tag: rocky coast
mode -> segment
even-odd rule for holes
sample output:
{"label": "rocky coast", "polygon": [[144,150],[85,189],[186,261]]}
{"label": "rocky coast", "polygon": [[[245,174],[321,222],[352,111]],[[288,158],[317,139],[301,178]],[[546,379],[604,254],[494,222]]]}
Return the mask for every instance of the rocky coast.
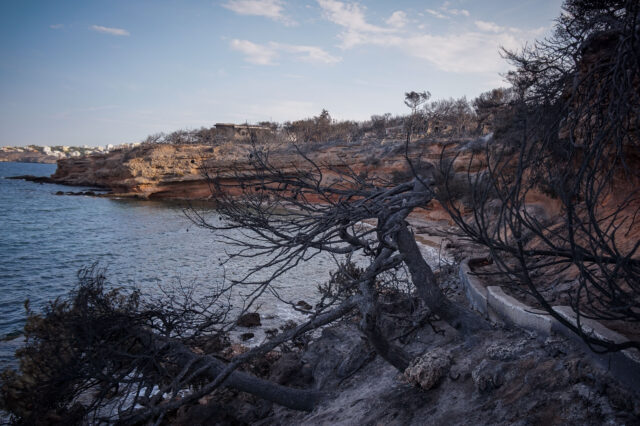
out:
{"label": "rocky coast", "polygon": [[[612,424],[638,424],[640,405],[637,395],[609,376],[606,370],[589,362],[580,346],[560,335],[543,335],[506,324],[487,321],[488,329],[472,337],[462,335],[442,321],[426,324],[416,330],[410,339],[400,340],[402,347],[417,357],[403,375],[377,355],[358,331],[358,318],[352,316],[337,324],[324,328],[316,338],[302,340],[251,362],[244,367],[246,371],[286,386],[317,390],[326,393],[323,401],[311,412],[294,411],[229,389],[220,390],[192,405],[183,407],[168,421],[172,424],[271,424],[294,425],[302,424],[375,425],[490,425],[580,424],[587,425]],[[453,270],[444,268],[438,272],[451,297],[465,304],[463,287]],[[384,302],[383,326],[394,327],[392,318],[403,308],[392,300]],[[222,356],[230,357],[249,350],[241,344],[232,344],[222,350]],[[216,350],[204,343],[201,350]],[[384,332],[398,333],[390,328]]]}
{"label": "rocky coast", "polygon": [[[582,346],[558,334],[546,334],[525,329],[493,317],[477,318],[488,327],[474,336],[466,336],[439,319],[420,325],[411,331],[411,338],[397,340],[405,350],[416,357],[403,375],[376,354],[357,329],[359,318],[355,315],[323,329],[318,335],[295,342],[248,363],[243,369],[257,376],[288,386],[322,391],[326,398],[310,413],[293,411],[230,389],[223,389],[182,408],[167,420],[173,424],[396,424],[637,424],[640,413],[639,400],[633,390],[620,384],[602,366],[589,361]],[[249,165],[253,147],[248,144],[223,143],[216,146],[149,144],[129,149],[58,161],[58,168],[48,181],[60,184],[101,188],[108,190],[108,196],[159,200],[197,200],[210,198],[212,176],[231,184],[250,178],[257,172]],[[304,162],[302,155],[321,166],[326,179],[339,179],[341,173],[367,174],[391,182],[400,182],[409,176],[403,140],[370,142],[365,144],[329,143],[308,147],[302,153],[290,145],[268,146],[271,164],[284,173],[299,173]],[[471,255],[483,255],[479,248],[456,236],[451,218],[435,200],[409,216],[417,241],[455,264],[442,263],[435,269],[441,286],[449,298],[463,304],[470,303],[455,263]],[[426,167],[442,161],[451,161],[452,181],[461,184],[457,195],[463,208],[465,203],[464,180],[468,174],[480,171],[486,166],[473,158],[474,140],[417,141],[409,146],[408,157]],[[255,322],[238,327],[248,342],[228,343],[222,347],[205,343],[192,350],[229,358],[248,350],[247,345],[274,330],[257,331]],[[385,302],[381,326],[388,335],[398,334],[392,317],[407,308],[390,301]],[[557,211],[557,203],[537,191],[530,199],[532,208],[542,217]]]}

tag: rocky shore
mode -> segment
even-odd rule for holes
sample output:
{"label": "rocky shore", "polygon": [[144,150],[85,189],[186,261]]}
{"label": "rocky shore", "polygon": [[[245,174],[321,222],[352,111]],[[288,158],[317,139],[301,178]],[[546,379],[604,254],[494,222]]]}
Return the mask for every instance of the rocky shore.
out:
{"label": "rocky shore", "polygon": [[[53,182],[71,185],[104,187],[119,195],[137,195],[144,198],[167,199],[195,199],[209,197],[210,191],[204,171],[232,179],[239,170],[250,175],[249,161],[252,149],[251,144],[227,142],[216,145],[145,144],[126,150],[115,150],[108,153],[59,160],[57,170],[51,177]],[[404,140],[392,141],[373,141],[365,143],[319,143],[302,146],[303,154],[321,166],[330,178],[349,168],[358,173],[367,171],[381,177],[400,180],[409,173],[404,154]],[[413,158],[434,163],[439,160],[441,151],[445,145],[451,145],[451,157],[456,154],[454,170],[465,173],[470,152],[466,153],[465,144],[469,140],[449,141],[424,141],[411,142],[410,154]],[[278,145],[261,146],[259,149],[269,153],[270,162],[284,172],[291,171],[304,164],[304,159],[292,144]]]}
{"label": "rocky shore", "polygon": [[0,151],[0,162],[13,162],[36,163],[55,164],[59,159],[57,156],[44,154],[40,152],[35,152],[31,151],[25,152],[8,152]]}
{"label": "rocky shore", "polygon": [[[229,389],[221,390],[179,410],[168,422],[172,424],[278,424],[287,425],[310,424],[460,425],[599,424],[639,424],[640,403],[636,396],[609,377],[606,371],[586,361],[582,348],[559,335],[545,336],[495,323],[475,336],[465,336],[441,321],[419,327],[408,338],[399,340],[405,349],[417,357],[403,375],[376,354],[358,332],[356,316],[323,330],[317,338],[304,340],[251,362],[244,368],[251,373],[287,386],[323,391],[327,397],[310,413],[287,409]],[[444,279],[452,297],[464,303],[463,287],[455,274]],[[229,356],[248,350],[240,344],[233,344],[224,349],[204,344],[201,350],[216,350]],[[385,307],[385,315],[393,316],[400,307],[389,302]],[[392,325],[392,321],[383,319],[382,324]]]}
{"label": "rocky shore", "polygon": [[[640,401],[633,392],[616,381],[606,370],[589,361],[580,345],[557,334],[544,335],[478,316],[478,321],[486,321],[488,328],[473,336],[463,335],[440,320],[421,325],[398,341],[405,350],[416,357],[403,375],[376,354],[359,335],[357,316],[325,328],[320,335],[296,342],[252,361],[243,368],[255,375],[288,386],[323,391],[326,396],[311,413],[293,411],[236,391],[223,389],[179,410],[168,422],[172,424],[426,424],[640,424]],[[212,193],[205,171],[229,183],[253,176],[249,162],[252,146],[228,143],[214,146],[152,144],[79,158],[60,160],[56,173],[40,182],[104,188],[113,196],[149,199],[206,199]],[[305,156],[322,167],[327,179],[339,179],[341,172],[368,173],[391,182],[399,182],[409,177],[403,141],[360,144],[318,144],[303,152]],[[424,245],[443,252],[448,259],[459,260],[478,249],[452,236],[450,220],[438,202],[432,202],[409,217],[417,240]],[[444,161],[452,161],[453,182],[485,167],[478,161],[469,163],[473,149],[469,140],[413,142],[408,153],[413,160],[437,164],[445,147]],[[277,328],[258,331],[260,321],[247,317],[247,323],[240,325],[239,341],[221,346],[204,343],[194,350],[229,357],[242,353],[258,334],[278,333]],[[303,165],[303,158],[292,146],[269,146],[270,161],[281,172],[297,173]],[[468,304],[456,267],[440,269],[440,280],[448,296],[463,304]],[[529,200],[532,206],[540,206],[540,215],[554,213],[555,207],[552,201],[535,192]],[[393,317],[401,307],[389,303],[386,314]],[[382,318],[382,327],[393,327],[395,322]],[[460,190],[459,199],[464,204],[465,192]],[[390,328],[384,331],[391,335],[399,331]]]}

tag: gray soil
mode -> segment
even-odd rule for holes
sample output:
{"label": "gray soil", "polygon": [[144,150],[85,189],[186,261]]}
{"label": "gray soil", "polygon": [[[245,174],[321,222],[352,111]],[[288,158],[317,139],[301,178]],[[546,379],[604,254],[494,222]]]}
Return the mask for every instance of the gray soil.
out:
{"label": "gray soil", "polygon": [[330,392],[326,400],[310,413],[301,413],[275,407],[272,415],[263,420],[261,424],[331,424],[388,425],[475,425],[516,424],[520,425],[613,424],[640,424],[640,404],[638,398],[608,378],[606,372],[585,361],[583,353],[566,340],[554,336],[543,341],[520,330],[494,329],[470,338],[463,338],[449,328],[443,337],[426,328],[414,337],[410,347],[416,355],[440,348],[451,355],[452,363],[450,369],[433,389],[424,390],[407,382],[405,377],[378,356],[346,379],[340,377],[340,364],[360,349],[352,344],[356,333],[353,327],[343,325],[325,330],[321,338],[312,344],[302,358],[313,371],[314,387]]}
{"label": "gray soil", "polygon": [[[486,330],[466,337],[442,322],[427,324],[400,341],[416,358],[408,378],[375,354],[358,332],[356,317],[323,329],[321,336],[308,342],[299,350],[272,353],[270,362],[262,360],[247,367],[254,373],[288,386],[317,389],[325,392],[325,397],[312,412],[298,412],[268,403],[247,395],[224,391],[203,400],[199,405],[183,409],[171,422],[180,424],[377,425],[592,425],[640,425],[640,397],[608,377],[606,371],[592,364],[583,351],[571,342],[559,336],[545,338],[517,329],[489,324]],[[450,297],[462,301],[456,282],[444,280],[448,284]],[[382,328],[394,336],[393,321],[383,321]]]}

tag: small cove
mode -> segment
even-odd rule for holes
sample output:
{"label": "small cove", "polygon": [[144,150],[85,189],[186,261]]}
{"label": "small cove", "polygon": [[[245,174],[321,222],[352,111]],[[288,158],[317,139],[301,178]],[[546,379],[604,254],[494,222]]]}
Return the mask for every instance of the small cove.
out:
{"label": "small cove", "polygon": [[[151,295],[160,286],[169,287],[180,282],[187,284],[195,283],[201,293],[225,279],[238,279],[251,266],[246,262],[234,261],[223,265],[228,248],[217,233],[195,227],[183,213],[184,203],[135,200],[82,196],[54,195],[59,191],[69,191],[70,187],[5,179],[9,176],[34,175],[48,176],[55,171],[55,164],[0,163],[0,260],[0,337],[19,335],[25,319],[24,301],[28,299],[32,308],[40,311],[50,300],[67,294],[76,285],[77,270],[95,263],[106,269],[109,284],[127,289],[138,288]],[[323,283],[334,266],[333,258],[320,254],[304,265],[304,274],[298,269],[285,274],[278,282],[279,294],[287,300],[315,302],[317,284]],[[264,326],[300,318],[301,314],[278,302],[269,294],[265,294],[260,309],[266,319]],[[0,369],[12,363],[17,341],[0,342]]]}
{"label": "small cove", "polygon": [[[50,300],[67,295],[77,283],[78,269],[94,264],[105,269],[109,284],[127,289],[137,288],[148,294],[157,293],[159,286],[169,288],[179,283],[197,285],[197,294],[205,294],[225,280],[240,279],[253,264],[251,259],[237,259],[224,263],[229,246],[225,244],[219,231],[214,232],[197,227],[183,214],[184,203],[83,196],[55,195],[59,191],[84,191],[89,189],[5,179],[10,176],[23,175],[48,176],[55,171],[55,165],[26,163],[0,163],[0,262],[0,338],[19,336],[25,320],[24,302],[28,299],[32,308],[39,312]],[[295,302],[302,300],[313,305],[318,300],[317,287],[328,279],[330,271],[335,270],[335,260],[327,254],[322,253],[280,277],[274,286],[283,299]],[[257,336],[247,344],[259,344],[264,337],[264,330],[281,325],[288,320],[301,321],[305,316],[279,301],[269,292],[265,292],[258,305],[263,319],[261,328],[250,330]],[[13,354],[22,339],[0,342],[0,369],[15,362]],[[428,261],[438,263],[438,250],[422,245],[422,251]],[[218,220],[211,206],[203,205],[212,220]],[[223,231],[229,235],[241,237],[240,231]],[[233,306],[240,307],[241,299],[237,297]],[[260,271],[259,275],[266,276],[266,271]]]}

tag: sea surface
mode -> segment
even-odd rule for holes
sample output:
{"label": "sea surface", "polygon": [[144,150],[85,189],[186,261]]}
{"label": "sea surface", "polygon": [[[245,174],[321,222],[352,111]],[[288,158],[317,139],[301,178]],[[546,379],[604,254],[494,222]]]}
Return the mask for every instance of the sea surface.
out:
{"label": "sea surface", "polygon": [[[63,195],[55,195],[57,191],[81,191],[89,189],[4,179],[9,176],[24,175],[50,176],[57,165],[22,163],[0,163],[0,338],[6,338],[0,345],[0,370],[14,362],[13,352],[21,343],[20,333],[25,321],[24,301],[29,300],[32,309],[39,310],[49,301],[57,297],[64,297],[77,284],[77,270],[95,263],[106,269],[110,285],[137,289],[152,294],[161,286],[166,288],[182,283],[196,283],[200,292],[205,292],[223,281],[240,277],[252,264],[246,261],[220,265],[226,258],[225,252],[232,249],[221,240],[221,234],[197,227],[184,215],[182,203]],[[294,301],[303,300],[313,304],[317,297],[317,285],[326,281],[329,271],[335,269],[334,259],[321,255],[304,264],[303,268],[289,273],[278,281],[279,293],[285,299]],[[267,293],[259,311],[267,318],[266,327],[291,319],[301,319],[299,314]],[[19,336],[12,340],[6,341],[7,336]],[[216,220],[215,212],[210,212],[212,220]]]}

